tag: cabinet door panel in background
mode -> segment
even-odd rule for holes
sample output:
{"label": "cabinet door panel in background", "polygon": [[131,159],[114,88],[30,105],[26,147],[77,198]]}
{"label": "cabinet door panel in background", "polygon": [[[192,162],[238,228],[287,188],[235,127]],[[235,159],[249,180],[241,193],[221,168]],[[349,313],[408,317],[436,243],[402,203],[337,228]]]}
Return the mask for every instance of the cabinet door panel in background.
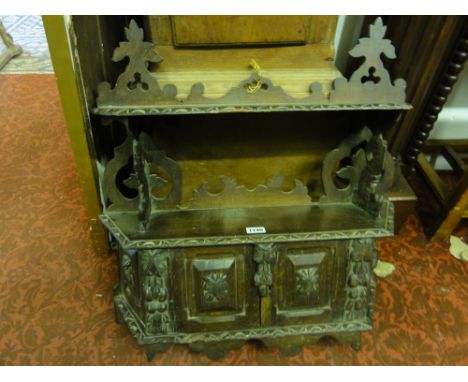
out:
{"label": "cabinet door panel in background", "polygon": [[192,16],[148,16],[148,23],[152,41],[158,45],[172,45],[180,47],[229,46],[258,45],[286,45],[309,44],[331,44],[335,34],[337,16],[308,16],[304,15],[274,16],[250,15],[234,16],[207,16],[196,15]]}
{"label": "cabinet door panel in background", "polygon": [[176,259],[174,268],[176,284],[175,302],[178,331],[200,331],[227,330],[256,327],[259,321],[258,296],[255,289],[252,285],[252,271],[251,248],[247,246],[229,246],[225,247],[209,247],[189,248],[181,250]]}

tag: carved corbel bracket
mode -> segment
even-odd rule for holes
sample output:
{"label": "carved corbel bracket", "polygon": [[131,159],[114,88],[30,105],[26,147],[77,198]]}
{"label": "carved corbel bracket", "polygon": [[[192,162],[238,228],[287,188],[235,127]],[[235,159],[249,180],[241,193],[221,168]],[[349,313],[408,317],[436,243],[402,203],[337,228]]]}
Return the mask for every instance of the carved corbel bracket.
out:
{"label": "carved corbel bracket", "polygon": [[378,215],[384,194],[393,182],[395,165],[381,134],[374,135],[370,129],[365,127],[356,134],[343,141],[338,148],[328,153],[323,160],[321,177],[324,193],[320,201],[325,203],[344,202],[352,202],[361,207],[373,215]]}
{"label": "carved corbel bracket", "polygon": [[[134,167],[135,173],[127,180],[127,184],[131,184],[138,187],[139,195],[139,199],[138,212],[142,230],[148,229],[151,213],[163,209],[174,208],[180,203],[181,197],[182,176],[180,168],[176,162],[166,156],[165,152],[155,148],[151,138],[147,133],[142,132],[133,140],[133,151]],[[155,196],[152,190],[164,187],[169,181],[171,184],[170,189],[162,196]],[[164,177],[169,175],[170,179]]]}
{"label": "carved corbel bracket", "polygon": [[[181,169],[175,161],[167,157],[164,151],[157,150],[150,136],[143,131],[133,136],[127,126],[127,136],[124,142],[114,149],[114,158],[107,163],[104,173],[104,194],[111,204],[108,208],[109,211],[118,210],[125,210],[129,211],[138,210],[139,219],[141,223],[141,229],[146,229],[149,223],[151,213],[163,209],[174,208],[180,203],[182,178]],[[124,195],[119,187],[119,182],[128,188],[137,191],[139,197],[131,198]],[[119,173],[128,165],[129,178],[118,180]],[[160,194],[153,192],[158,189],[167,191]]]}

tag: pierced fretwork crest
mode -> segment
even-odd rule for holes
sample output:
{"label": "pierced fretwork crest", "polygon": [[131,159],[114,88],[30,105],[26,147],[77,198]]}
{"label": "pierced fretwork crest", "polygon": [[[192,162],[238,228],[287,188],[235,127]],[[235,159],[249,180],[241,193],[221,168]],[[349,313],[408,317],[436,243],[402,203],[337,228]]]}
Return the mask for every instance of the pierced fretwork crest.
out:
{"label": "pierced fretwork crest", "polygon": [[[176,208],[181,199],[181,192],[182,176],[180,167],[175,161],[167,157],[164,151],[156,149],[150,136],[144,132],[134,136],[127,130],[127,137],[123,144],[114,149],[114,158],[107,164],[104,174],[104,193],[106,198],[111,203],[107,210],[137,210],[141,229],[145,230],[149,223],[151,213],[158,210]],[[136,197],[131,198],[124,195],[119,185],[135,191]],[[127,179],[119,180],[118,175],[126,165],[130,168]]]}
{"label": "pierced fretwork crest", "polygon": [[115,49],[112,59],[117,62],[128,57],[129,61],[125,70],[118,78],[114,88],[107,82],[101,83],[98,89],[97,112],[102,115],[171,114],[178,112],[196,112],[240,109],[245,110],[283,110],[287,109],[306,110],[322,107],[331,108],[349,108],[353,105],[362,105],[369,109],[395,106],[405,108],[409,107],[405,103],[405,80],[397,79],[393,84],[381,58],[382,54],[391,59],[396,58],[395,50],[390,41],[384,38],[386,29],[380,17],[370,27],[369,37],[361,38],[358,43],[350,52],[351,57],[364,57],[364,62],[351,76],[349,80],[342,77],[335,80],[330,94],[324,94],[321,82],[313,82],[308,85],[309,95],[298,99],[290,95],[257,70],[238,85],[226,90],[223,96],[216,98],[211,98],[205,95],[205,85],[201,82],[194,83],[186,98],[177,97],[177,87],[173,84],[167,84],[162,90],[155,76],[148,69],[149,62],[158,63],[164,59],[155,51],[154,43],[143,41],[143,31],[133,19],[125,30],[127,41],[123,42]]}
{"label": "pierced fretwork crest", "polygon": [[394,163],[381,134],[373,135],[371,130],[366,127],[356,134],[343,141],[341,145],[327,154],[322,165],[322,182],[324,193],[320,202],[352,202],[364,209],[375,216],[379,213],[384,193],[392,184],[394,176]]}
{"label": "pierced fretwork crest", "polygon": [[330,99],[331,103],[342,104],[372,104],[379,103],[400,104],[405,102],[405,94],[406,82],[401,79],[396,79],[393,85],[388,72],[384,67],[381,57],[382,54],[391,59],[396,59],[395,49],[390,40],[384,38],[387,27],[383,25],[382,19],[379,17],[369,28],[369,37],[361,38],[358,43],[349,53],[352,57],[364,57],[364,62],[351,76],[349,81],[344,78],[337,79],[334,83],[334,88],[330,95]]}
{"label": "pierced fretwork crest", "polygon": [[98,105],[102,103],[126,101],[128,97],[135,101],[143,100],[153,96],[156,99],[175,99],[177,91],[174,85],[168,85],[161,89],[157,81],[151,74],[148,69],[149,63],[160,63],[163,59],[154,49],[154,45],[150,42],[143,41],[143,29],[138,27],[137,23],[132,18],[128,28],[125,28],[125,35],[128,41],[124,42],[120,42],[119,46],[114,51],[112,59],[116,63],[128,57],[129,61],[124,72],[120,74],[114,88],[111,88],[110,84],[106,82],[100,84],[98,91],[99,95],[97,101]]}
{"label": "pierced fretwork crest", "polygon": [[218,193],[212,193],[208,191],[208,182],[204,181],[198,188],[193,191],[192,197],[189,202],[190,209],[200,207],[207,208],[219,208],[225,206],[234,207],[257,206],[263,205],[270,206],[275,203],[279,205],[284,205],[285,201],[288,205],[302,205],[310,203],[310,199],[307,188],[299,179],[294,179],[294,188],[289,191],[283,191],[283,186],[286,179],[284,176],[278,175],[267,179],[266,184],[259,184],[254,188],[250,189],[242,185],[238,185],[237,181],[226,176],[219,176],[219,180],[224,184],[224,189]]}

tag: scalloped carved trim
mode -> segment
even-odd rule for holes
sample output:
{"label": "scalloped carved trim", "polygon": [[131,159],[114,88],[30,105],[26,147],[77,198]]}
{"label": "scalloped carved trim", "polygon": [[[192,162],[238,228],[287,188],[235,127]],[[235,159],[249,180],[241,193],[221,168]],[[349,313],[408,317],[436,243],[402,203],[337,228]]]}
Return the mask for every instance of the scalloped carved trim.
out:
{"label": "scalloped carved trim", "polygon": [[[249,189],[243,185],[238,185],[236,181],[226,176],[219,176],[219,178],[224,185],[224,189],[218,193],[210,193],[208,190],[208,182],[203,182],[197,189],[193,191],[192,197],[189,201],[188,208],[195,208],[199,207],[208,208],[231,207],[242,207],[266,205],[267,206],[288,204],[286,205],[306,205],[311,203],[307,188],[299,179],[294,179],[295,187],[289,191],[283,192],[284,176],[278,175],[267,180],[266,184],[258,184],[254,189]],[[269,198],[269,196],[274,196],[274,198]]]}

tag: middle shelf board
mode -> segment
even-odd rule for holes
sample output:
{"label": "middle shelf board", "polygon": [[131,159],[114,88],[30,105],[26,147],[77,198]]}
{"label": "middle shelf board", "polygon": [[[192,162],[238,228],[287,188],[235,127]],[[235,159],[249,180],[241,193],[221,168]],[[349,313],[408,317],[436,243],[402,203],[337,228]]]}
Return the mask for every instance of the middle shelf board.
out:
{"label": "middle shelf board", "polygon": [[[138,230],[138,222],[137,213],[133,211],[108,212],[101,215],[102,222],[119,241],[123,248],[141,249],[145,248],[243,244],[265,242],[278,242],[376,237],[384,237],[393,235],[393,204],[385,201],[379,218],[374,218],[363,210],[350,203],[330,204],[314,204],[299,206],[289,206],[188,210],[169,210],[152,215],[150,228],[143,232]],[[265,232],[260,234],[246,234],[247,227],[263,227]]]}

